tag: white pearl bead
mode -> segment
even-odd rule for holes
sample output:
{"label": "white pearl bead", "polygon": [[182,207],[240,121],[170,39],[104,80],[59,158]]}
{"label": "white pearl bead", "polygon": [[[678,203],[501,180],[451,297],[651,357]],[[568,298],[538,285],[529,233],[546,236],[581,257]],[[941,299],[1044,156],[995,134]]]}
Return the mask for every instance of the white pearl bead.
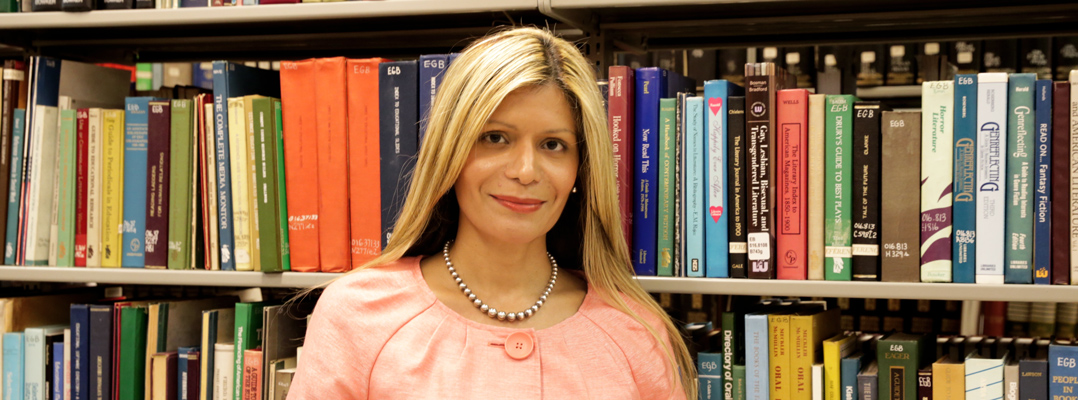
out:
{"label": "white pearl bead", "polygon": [[470,288],[465,288],[463,292],[466,296],[467,295],[471,296],[473,294]]}
{"label": "white pearl bead", "polygon": [[457,284],[463,284],[462,278],[456,277],[454,279]]}
{"label": "white pearl bead", "polygon": [[517,320],[516,313],[511,313],[506,314],[506,320],[510,321],[508,322],[513,322]]}
{"label": "white pearl bead", "polygon": [[476,307],[480,307],[484,305],[482,301],[478,299],[472,299],[473,303]]}
{"label": "white pearl bead", "polygon": [[528,308],[530,309],[528,309],[524,311],[524,315],[526,318],[530,318],[534,313],[532,309]]}
{"label": "white pearl bead", "polygon": [[490,308],[487,312],[489,317],[496,317],[498,313],[498,311],[494,308]]}
{"label": "white pearl bead", "polygon": [[474,294],[468,294],[468,298],[473,301],[477,299],[477,296]]}
{"label": "white pearl bead", "polygon": [[546,300],[539,299],[541,300],[537,301],[536,305],[540,307],[544,305],[545,301]]}
{"label": "white pearl bead", "polygon": [[[485,313],[490,309],[489,305],[483,304],[480,306],[480,310]],[[481,300],[475,300],[478,302]]]}
{"label": "white pearl bead", "polygon": [[497,315],[498,320],[503,321],[506,319],[506,313],[504,312],[498,312]]}
{"label": "white pearl bead", "polygon": [[461,282],[460,282],[458,286],[462,290],[467,288],[467,285],[465,283]]}

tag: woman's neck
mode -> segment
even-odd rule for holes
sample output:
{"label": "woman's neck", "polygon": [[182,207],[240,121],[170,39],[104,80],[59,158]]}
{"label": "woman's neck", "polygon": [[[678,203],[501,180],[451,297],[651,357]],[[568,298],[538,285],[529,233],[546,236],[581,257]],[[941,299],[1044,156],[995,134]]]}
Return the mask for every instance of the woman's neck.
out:
{"label": "woman's neck", "polygon": [[484,301],[500,304],[504,307],[519,303],[523,307],[527,307],[534,303],[549,281],[552,267],[547,256],[545,237],[541,237],[527,244],[507,243],[482,236],[477,232],[461,229],[450,247],[450,257],[456,270],[467,285]]}

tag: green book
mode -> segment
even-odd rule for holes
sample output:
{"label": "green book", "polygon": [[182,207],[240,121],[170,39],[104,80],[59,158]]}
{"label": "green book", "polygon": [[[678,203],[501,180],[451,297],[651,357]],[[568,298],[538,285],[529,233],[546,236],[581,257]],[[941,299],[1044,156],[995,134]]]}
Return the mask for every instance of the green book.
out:
{"label": "green book", "polygon": [[734,400],[745,400],[747,395],[746,390],[746,369],[744,365],[734,365],[733,370],[733,379],[732,391]]}
{"label": "green book", "polygon": [[20,5],[19,0],[0,0],[0,13],[11,13],[20,11]]}
{"label": "green book", "polygon": [[147,91],[154,90],[153,85],[153,63],[136,63],[136,90],[141,91]]}
{"label": "green book", "polygon": [[852,209],[851,200],[852,196],[853,106],[857,98],[851,95],[827,95],[825,115],[825,180],[824,195],[825,215],[824,220],[825,280],[844,280],[848,281],[852,279],[852,232],[851,217]]}
{"label": "green book", "polygon": [[234,357],[233,400],[243,400],[242,396],[244,369],[244,351],[261,346],[261,333],[263,322],[262,313],[265,303],[259,302],[235,304]]}
{"label": "green book", "polygon": [[168,269],[191,269],[193,256],[191,238],[192,220],[195,207],[192,203],[193,192],[195,191],[195,168],[197,164],[195,157],[195,145],[192,141],[195,135],[192,122],[194,113],[192,100],[172,100],[171,106],[170,153],[169,211],[168,258]]}
{"label": "green book", "polygon": [[290,271],[290,248],[288,232],[287,202],[286,189],[285,156],[284,148],[282,108],[280,99],[273,99],[275,135],[276,145],[275,155],[277,188],[277,193],[276,198],[279,203],[278,208],[278,228],[280,232],[281,264],[281,269],[285,271]]}
{"label": "green book", "polygon": [[70,109],[60,110],[60,130],[58,135],[55,188],[56,204],[55,214],[56,242],[49,244],[56,248],[49,253],[56,255],[52,265],[66,267],[74,267],[75,217],[75,191],[76,111]]}
{"label": "green book", "polygon": [[[877,344],[878,374],[878,400],[916,400],[918,384],[917,379],[917,372],[926,365],[934,361],[935,339],[929,335],[921,335],[906,333],[893,333],[879,340]],[[892,382],[903,382],[892,386]]]}
{"label": "green book", "polygon": [[258,213],[254,217],[258,219],[260,260],[262,272],[279,272],[283,271],[280,253],[280,228],[277,183],[275,124],[275,116],[272,101],[276,99],[265,97],[252,99],[252,111],[254,134],[254,151],[255,169],[254,173],[255,191],[252,196],[258,204],[256,208]]}
{"label": "green book", "polygon": [[[722,369],[723,382],[734,382],[734,372],[735,364],[739,362],[738,355],[743,353],[742,347],[743,343],[743,338],[742,333],[744,328],[740,322],[744,317],[744,313],[730,312],[722,312],[722,352],[723,356]],[[723,393],[724,400],[734,400],[733,385],[724,384]]]}
{"label": "green book", "polygon": [[147,327],[148,317],[147,310],[142,307],[131,306],[121,309],[121,330],[119,369],[119,388],[118,399],[123,400],[143,400],[145,393],[145,368]]}
{"label": "green book", "polygon": [[1004,251],[1005,261],[1004,275],[1005,283],[1032,284],[1034,210],[1035,176],[1034,155],[1037,151],[1034,132],[1034,106],[1036,74],[1030,73],[1010,74],[1009,80],[1007,146],[1007,162],[1005,230],[1006,246]]}
{"label": "green book", "polygon": [[660,142],[658,170],[658,201],[657,205],[658,215],[657,254],[659,255],[657,270],[657,276],[673,276],[673,266],[675,226],[675,204],[676,198],[674,194],[676,146],[676,99],[663,97],[660,101],[659,116],[659,130],[658,144]]}

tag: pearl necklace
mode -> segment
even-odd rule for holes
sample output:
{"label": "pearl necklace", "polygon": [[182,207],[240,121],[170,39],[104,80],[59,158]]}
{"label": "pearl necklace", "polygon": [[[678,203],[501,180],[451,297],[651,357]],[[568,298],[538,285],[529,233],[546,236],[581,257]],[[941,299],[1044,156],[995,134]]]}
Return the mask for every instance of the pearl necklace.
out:
{"label": "pearl necklace", "polygon": [[462,291],[474,305],[478,309],[490,317],[498,320],[511,322],[520,321],[533,316],[545,303],[555,285],[558,273],[558,266],[553,256],[547,253],[549,259],[552,266],[552,271],[550,280],[547,286],[537,302],[529,308],[521,312],[513,312],[507,313],[491,307],[478,298],[464,282],[455,269],[449,257],[449,247],[452,241],[447,241],[443,251],[444,259],[449,272]]}

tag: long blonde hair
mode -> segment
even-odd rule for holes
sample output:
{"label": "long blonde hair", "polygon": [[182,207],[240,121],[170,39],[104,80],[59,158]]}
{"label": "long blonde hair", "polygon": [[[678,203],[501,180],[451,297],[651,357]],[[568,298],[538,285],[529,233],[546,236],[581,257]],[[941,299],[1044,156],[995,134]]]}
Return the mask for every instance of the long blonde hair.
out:
{"label": "long blonde hair", "polygon": [[[575,46],[545,30],[534,28],[514,28],[486,36],[470,44],[448,68],[430,112],[425,139],[412,176],[410,189],[388,244],[381,255],[360,266],[357,270],[394,262],[403,257],[437,254],[446,241],[456,235],[459,213],[455,196],[451,191],[485,123],[504,98],[516,89],[541,85],[552,85],[562,90],[571,107],[582,136],[577,186],[582,195],[570,197],[558,221],[546,237],[548,251],[567,266],[581,266],[588,282],[607,303],[641,323],[662,347],[671,370],[671,384],[679,379],[688,399],[695,399],[697,394],[695,367],[677,327],[651,296],[634,280],[630,254],[624,239],[617,197],[612,145],[604,109],[592,67]],[[659,332],[634,311],[618,293],[623,294],[660,319],[672,345],[668,347]]]}

